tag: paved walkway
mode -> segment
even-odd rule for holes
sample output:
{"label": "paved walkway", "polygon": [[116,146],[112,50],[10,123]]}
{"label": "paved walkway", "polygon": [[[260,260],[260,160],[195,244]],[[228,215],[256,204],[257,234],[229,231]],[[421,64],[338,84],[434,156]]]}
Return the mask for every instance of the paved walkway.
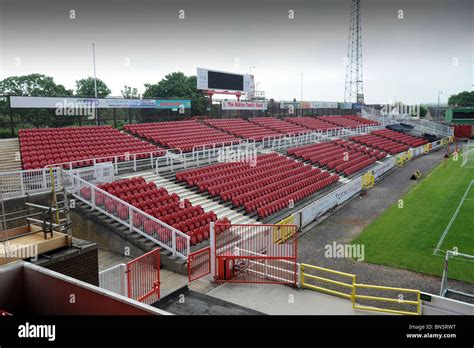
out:
{"label": "paved walkway", "polygon": [[324,294],[310,290],[303,290],[283,285],[265,284],[235,284],[227,283],[210,291],[207,295],[270,315],[360,315],[383,314],[378,312],[354,310],[350,301],[333,296]]}

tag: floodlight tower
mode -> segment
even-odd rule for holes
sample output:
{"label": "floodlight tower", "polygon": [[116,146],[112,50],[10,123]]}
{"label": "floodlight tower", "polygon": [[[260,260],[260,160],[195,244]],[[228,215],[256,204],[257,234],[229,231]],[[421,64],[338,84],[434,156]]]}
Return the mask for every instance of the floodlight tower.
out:
{"label": "floodlight tower", "polygon": [[348,49],[346,65],[345,90],[344,97],[344,102],[353,102],[364,103],[363,85],[362,60],[362,48],[361,25],[361,17],[360,0],[352,0],[351,13],[351,17],[349,34]]}

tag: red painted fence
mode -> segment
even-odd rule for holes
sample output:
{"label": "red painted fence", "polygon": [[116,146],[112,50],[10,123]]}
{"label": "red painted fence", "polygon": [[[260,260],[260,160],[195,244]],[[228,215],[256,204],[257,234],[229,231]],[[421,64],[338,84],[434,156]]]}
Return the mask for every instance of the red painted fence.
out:
{"label": "red painted fence", "polygon": [[194,281],[210,273],[211,269],[210,247],[208,247],[189,254],[188,261],[188,274],[189,282]]}
{"label": "red painted fence", "polygon": [[128,297],[147,304],[152,304],[160,299],[160,249],[157,248],[127,263],[127,275]]}
{"label": "red painted fence", "polygon": [[297,285],[297,225],[225,225],[215,224],[216,235],[215,239],[216,261],[216,281],[239,283],[264,283]]}

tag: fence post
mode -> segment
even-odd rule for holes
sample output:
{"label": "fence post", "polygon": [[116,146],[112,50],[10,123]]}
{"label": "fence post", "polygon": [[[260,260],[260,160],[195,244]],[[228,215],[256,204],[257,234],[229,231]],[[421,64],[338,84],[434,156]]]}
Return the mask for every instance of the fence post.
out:
{"label": "fence post", "polygon": [[132,207],[129,207],[129,221],[130,231],[133,231],[133,211]]}
{"label": "fence post", "polygon": [[176,233],[173,229],[172,232],[172,254],[174,258],[176,255]]}
{"label": "fence post", "polygon": [[96,199],[96,194],[95,187],[91,187],[91,200],[92,208],[95,209],[96,207],[95,201]]}
{"label": "fence post", "polygon": [[42,171],[43,177],[43,188],[46,189],[47,187],[46,173],[46,169],[44,167]]}
{"label": "fence post", "polygon": [[210,261],[211,265],[210,269],[212,278],[213,276],[214,278],[216,274],[215,255],[215,251],[216,253],[215,246],[215,235],[214,222],[210,222],[209,244],[210,248]]}
{"label": "fence post", "polygon": [[302,263],[300,266],[300,288],[302,288],[304,284],[304,266]]}

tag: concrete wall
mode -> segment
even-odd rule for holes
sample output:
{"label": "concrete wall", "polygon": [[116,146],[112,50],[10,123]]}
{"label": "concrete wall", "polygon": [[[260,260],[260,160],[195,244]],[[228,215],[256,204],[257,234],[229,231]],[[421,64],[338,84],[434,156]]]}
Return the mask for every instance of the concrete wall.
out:
{"label": "concrete wall", "polygon": [[422,314],[425,315],[474,315],[474,305],[468,303],[455,300],[435,295],[429,294],[422,294],[430,299],[428,300],[422,300]]}
{"label": "concrete wall", "polygon": [[73,228],[73,236],[96,243],[100,248],[123,255],[129,249],[131,259],[142,255],[147,252],[153,248],[146,248],[143,243],[137,242],[137,238],[136,234],[131,234],[125,227],[111,219],[106,219],[104,215],[90,210],[87,205],[76,202],[76,209],[71,210],[71,220]]}

